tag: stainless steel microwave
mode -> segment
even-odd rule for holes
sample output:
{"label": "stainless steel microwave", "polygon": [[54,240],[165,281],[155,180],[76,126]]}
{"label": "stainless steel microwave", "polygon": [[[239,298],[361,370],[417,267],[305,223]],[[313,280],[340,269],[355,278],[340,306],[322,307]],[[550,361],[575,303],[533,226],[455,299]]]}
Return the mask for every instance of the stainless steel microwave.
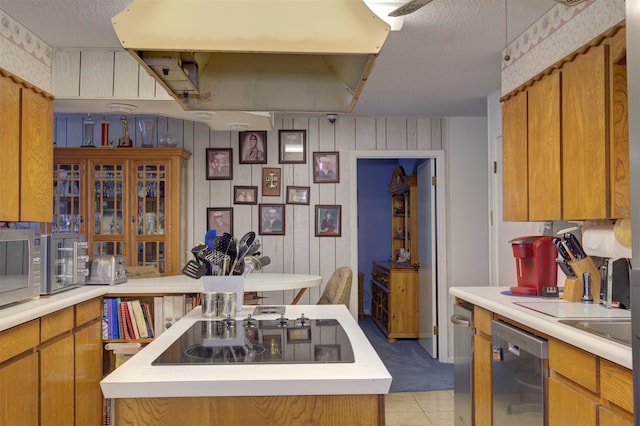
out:
{"label": "stainless steel microwave", "polygon": [[40,295],[41,271],[41,240],[40,235],[35,229],[0,229],[0,307],[36,297]]}
{"label": "stainless steel microwave", "polygon": [[83,234],[75,233],[61,233],[57,234],[43,234],[41,239],[42,241],[42,264],[41,295],[49,295],[80,286],[85,284],[88,273],[87,263],[89,259],[87,252],[87,243]]}

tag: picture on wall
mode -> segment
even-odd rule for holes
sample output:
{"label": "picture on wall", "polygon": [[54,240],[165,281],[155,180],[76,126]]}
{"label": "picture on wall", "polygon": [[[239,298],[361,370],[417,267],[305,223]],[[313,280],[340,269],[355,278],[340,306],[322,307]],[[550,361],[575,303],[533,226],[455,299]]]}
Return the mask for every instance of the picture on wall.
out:
{"label": "picture on wall", "polygon": [[341,205],[316,205],[315,220],[315,225],[316,229],[315,236],[322,237],[326,236],[335,237],[339,237],[341,234]]}
{"label": "picture on wall", "polygon": [[313,158],[314,168],[313,179],[314,183],[339,183],[339,152],[313,152]]}
{"label": "picture on wall", "polygon": [[206,148],[206,162],[207,160],[206,177],[207,180],[232,180],[233,176],[232,169],[233,164],[232,149],[218,148]]}
{"label": "picture on wall", "polygon": [[246,131],[244,132],[239,132],[239,143],[240,155],[239,164],[267,164],[267,131]]}
{"label": "picture on wall", "polygon": [[286,193],[286,204],[294,204],[309,205],[309,195],[310,187],[302,186],[287,186]]}
{"label": "picture on wall", "polygon": [[257,198],[258,190],[257,186],[234,186],[234,204],[257,204]]}
{"label": "picture on wall", "polygon": [[207,230],[215,229],[218,236],[224,233],[228,233],[233,235],[233,208],[207,208]]}
{"label": "picture on wall", "polygon": [[293,163],[306,164],[306,130],[279,130],[279,163],[283,164],[288,163]]}
{"label": "picture on wall", "polygon": [[284,235],[285,219],[284,204],[260,204],[259,207],[260,216],[259,229],[259,234],[264,235]]}
{"label": "picture on wall", "polygon": [[281,168],[262,168],[262,196],[272,196],[279,197],[281,189]]}

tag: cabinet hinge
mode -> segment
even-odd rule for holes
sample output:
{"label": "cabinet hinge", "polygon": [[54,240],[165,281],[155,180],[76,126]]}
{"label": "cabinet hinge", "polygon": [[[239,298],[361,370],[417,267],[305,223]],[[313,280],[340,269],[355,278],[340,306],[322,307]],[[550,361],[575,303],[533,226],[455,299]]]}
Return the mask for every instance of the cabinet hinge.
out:
{"label": "cabinet hinge", "polygon": [[436,336],[439,334],[438,331],[438,327],[436,324],[433,328],[433,335]]}
{"label": "cabinet hinge", "polygon": [[493,173],[496,174],[497,172],[497,162],[495,161],[493,161]]}
{"label": "cabinet hinge", "polygon": [[436,186],[437,184],[437,176],[432,176],[431,181],[432,186]]}

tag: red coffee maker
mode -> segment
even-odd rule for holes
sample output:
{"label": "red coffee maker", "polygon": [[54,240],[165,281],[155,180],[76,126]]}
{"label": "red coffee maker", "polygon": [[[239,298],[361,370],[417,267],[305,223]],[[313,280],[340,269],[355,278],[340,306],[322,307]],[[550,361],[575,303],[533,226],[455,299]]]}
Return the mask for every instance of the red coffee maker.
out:
{"label": "red coffee maker", "polygon": [[545,236],[526,236],[514,239],[510,241],[516,262],[517,286],[510,288],[512,294],[517,295],[521,295],[542,296],[542,287],[547,286],[557,286],[557,266],[555,261],[557,257],[557,250],[553,242],[553,237]]}

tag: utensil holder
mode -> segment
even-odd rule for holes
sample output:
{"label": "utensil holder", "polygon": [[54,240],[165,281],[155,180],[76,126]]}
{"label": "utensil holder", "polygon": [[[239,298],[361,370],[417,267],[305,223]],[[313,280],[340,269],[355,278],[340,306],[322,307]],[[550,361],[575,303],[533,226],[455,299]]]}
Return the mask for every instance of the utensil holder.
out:
{"label": "utensil holder", "polygon": [[582,259],[570,261],[568,264],[577,278],[567,278],[565,281],[565,285],[563,295],[563,299],[568,301],[577,302],[582,300],[583,290],[583,281],[582,276],[584,272],[589,272],[592,278],[591,283],[591,291],[590,291],[594,304],[598,304],[600,299],[600,272],[590,256]]}

